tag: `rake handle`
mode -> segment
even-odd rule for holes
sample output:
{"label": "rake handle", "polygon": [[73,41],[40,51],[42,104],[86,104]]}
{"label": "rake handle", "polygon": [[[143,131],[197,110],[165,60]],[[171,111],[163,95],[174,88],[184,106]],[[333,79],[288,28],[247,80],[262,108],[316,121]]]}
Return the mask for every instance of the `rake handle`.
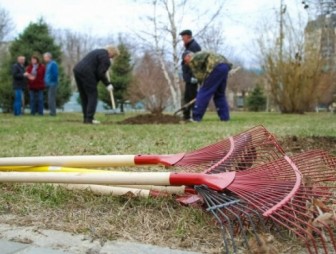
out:
{"label": "rake handle", "polygon": [[156,165],[161,164],[167,166],[172,166],[183,158],[185,154],[178,154],[174,155],[95,155],[63,156],[55,156],[33,157],[14,157],[0,158],[0,170],[9,166],[11,167],[16,166],[26,167],[31,166],[49,166],[51,165],[56,166],[79,167],[115,167],[124,166],[147,165]]}
{"label": "rake handle", "polygon": [[98,195],[106,195],[119,196],[126,195],[129,193],[137,197],[143,197],[147,198],[150,196],[151,192],[150,190],[133,188],[122,187],[108,186],[97,185],[79,184],[55,184],[55,186],[59,186],[69,190],[86,190]]}
{"label": "rake handle", "polygon": [[61,172],[54,173],[48,172],[0,172],[0,182],[31,183],[56,183],[79,184],[93,184],[130,185],[161,185],[163,186],[170,185],[169,178],[171,173],[161,172],[146,173],[142,172],[137,173],[129,172],[120,172],[115,174],[107,173],[91,173]]}
{"label": "rake handle", "polygon": [[33,157],[16,157],[0,158],[0,166],[47,166],[53,165],[54,166],[84,167],[98,167],[121,166],[135,166],[135,155],[110,155],[94,156],[96,155],[88,156],[80,156],[55,156]]}
{"label": "rake handle", "polygon": [[211,175],[199,173],[180,173],[158,172],[119,172],[114,174],[108,173],[88,173],[60,172],[56,173],[36,172],[0,172],[0,182],[31,183],[62,183],[75,184],[122,185],[137,185],[180,186],[185,185],[189,186],[200,185],[206,185],[210,188],[219,191],[223,190],[232,183],[235,177],[235,172],[231,172]]}

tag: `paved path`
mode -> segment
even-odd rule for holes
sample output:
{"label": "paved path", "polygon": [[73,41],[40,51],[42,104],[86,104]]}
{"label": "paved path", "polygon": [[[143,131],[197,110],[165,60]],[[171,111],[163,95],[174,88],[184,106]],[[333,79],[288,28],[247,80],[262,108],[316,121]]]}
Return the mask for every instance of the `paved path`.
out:
{"label": "paved path", "polygon": [[5,224],[0,224],[0,253],[3,254],[80,254],[143,254],[199,254],[201,253],[187,251],[175,250],[169,248],[131,242],[113,241],[107,241],[102,245],[99,240],[93,240],[84,235],[73,235],[67,232],[52,230],[40,230],[33,227],[15,227]]}

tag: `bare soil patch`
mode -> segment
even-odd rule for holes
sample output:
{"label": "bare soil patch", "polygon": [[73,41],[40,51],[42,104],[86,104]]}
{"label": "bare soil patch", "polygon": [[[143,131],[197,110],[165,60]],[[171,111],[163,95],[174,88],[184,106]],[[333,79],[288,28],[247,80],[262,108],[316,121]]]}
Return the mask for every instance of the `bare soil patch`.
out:
{"label": "bare soil patch", "polygon": [[325,150],[331,153],[332,154],[336,155],[336,137],[329,137],[317,136],[305,137],[289,136],[285,136],[287,137],[279,138],[279,142],[282,146],[283,148],[286,152],[295,153],[299,153],[305,151],[314,150],[315,149],[322,150],[320,149]]}
{"label": "bare soil patch", "polygon": [[118,123],[121,124],[168,124],[179,124],[181,120],[181,118],[177,116],[170,115],[164,114],[143,114],[128,118]]}

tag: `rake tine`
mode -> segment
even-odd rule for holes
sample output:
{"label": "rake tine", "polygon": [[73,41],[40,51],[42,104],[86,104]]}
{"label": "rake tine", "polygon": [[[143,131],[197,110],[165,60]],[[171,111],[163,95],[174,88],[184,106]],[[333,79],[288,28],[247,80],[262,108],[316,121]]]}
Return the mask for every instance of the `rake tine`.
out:
{"label": "rake tine", "polygon": [[[220,212],[220,210],[216,209],[216,204],[211,197],[212,196],[208,196],[209,198],[207,204],[210,209],[207,211],[211,211],[213,214],[221,224],[221,228],[225,229],[220,218],[221,217],[225,219],[227,223],[228,227],[225,228],[228,230],[224,230],[229,233],[230,239],[234,253],[238,252],[237,251],[237,247],[234,239],[234,235],[233,226],[231,221],[229,217],[225,214]],[[204,195],[207,196],[207,194],[203,192]],[[219,212],[219,216],[218,214]],[[214,208],[211,208],[212,207]]]}
{"label": "rake tine", "polygon": [[230,253],[229,252],[228,242],[226,236],[227,231],[229,233],[232,245],[232,251],[237,254],[237,245],[234,239],[235,234],[233,230],[233,222],[236,221],[240,229],[241,230],[236,231],[242,236],[244,244],[248,250],[250,248],[247,237],[247,229],[245,229],[242,219],[248,220],[248,225],[252,226],[252,232],[256,239],[258,243],[261,243],[260,239],[257,233],[257,229],[254,221],[255,217],[257,220],[262,222],[261,224],[264,230],[265,226],[262,217],[258,212],[243,204],[243,201],[231,195],[223,193],[215,192],[203,186],[197,186],[196,189],[200,196],[202,196],[204,201],[207,206],[207,211],[212,213],[218,222],[223,233],[224,242],[226,253]]}
{"label": "rake tine", "polygon": [[[213,215],[219,223],[223,238],[225,250],[226,253],[229,253],[229,247],[228,240],[226,236],[227,230],[222,221],[217,214],[217,211],[215,210],[209,210]],[[199,189],[199,194],[203,197],[204,201],[208,207],[210,207],[212,206],[210,197],[204,194],[202,189]],[[234,241],[232,241],[232,244],[233,248],[235,254],[237,251]],[[232,237],[231,240],[233,240]]]}
{"label": "rake tine", "polygon": [[[212,198],[216,200],[220,205],[219,205],[212,207],[208,207],[207,210],[208,211],[212,210],[217,209],[219,213],[221,213],[224,217],[224,213],[223,210],[224,210],[228,213],[232,214],[235,217],[238,222],[245,242],[248,247],[247,235],[246,237],[246,231],[244,228],[243,224],[239,215],[233,211],[234,208],[238,208],[235,206],[238,206],[241,201],[238,199],[234,199],[229,197],[225,195],[219,196],[218,194],[220,193],[216,193],[217,197],[213,196]],[[247,215],[249,220],[253,226],[253,228],[255,228],[253,223],[249,215]]]}

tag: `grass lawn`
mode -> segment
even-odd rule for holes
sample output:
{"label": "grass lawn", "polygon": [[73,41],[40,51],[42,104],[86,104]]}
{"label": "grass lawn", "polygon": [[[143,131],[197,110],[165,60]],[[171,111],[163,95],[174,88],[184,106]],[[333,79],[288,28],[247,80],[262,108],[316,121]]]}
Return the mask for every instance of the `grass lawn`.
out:
{"label": "grass lawn", "polygon": [[[232,121],[227,123],[219,122],[215,114],[208,113],[202,123],[171,125],[121,125],[115,123],[129,116],[112,116],[98,115],[97,119],[102,121],[101,125],[94,126],[81,124],[81,114],[61,114],[53,118],[48,116],[40,117],[25,116],[16,118],[11,115],[0,114],[0,157],[19,156],[106,154],[119,154],[174,153],[191,150],[214,142],[223,138],[262,124],[278,137],[295,136],[299,138],[309,138],[313,136],[327,137],[333,140],[326,145],[330,152],[336,153],[336,114],[326,113],[310,113],[303,115],[283,115],[276,113],[241,113],[232,113]],[[200,251],[210,253],[221,253],[221,237],[219,229],[212,223],[211,216],[198,209],[180,206],[172,199],[143,200],[126,198],[99,197],[87,192],[73,192],[44,185],[19,185],[1,184],[0,189],[0,223],[9,223],[65,230],[76,233],[86,233],[94,238],[105,239],[120,239],[133,240],[173,247]]]}

